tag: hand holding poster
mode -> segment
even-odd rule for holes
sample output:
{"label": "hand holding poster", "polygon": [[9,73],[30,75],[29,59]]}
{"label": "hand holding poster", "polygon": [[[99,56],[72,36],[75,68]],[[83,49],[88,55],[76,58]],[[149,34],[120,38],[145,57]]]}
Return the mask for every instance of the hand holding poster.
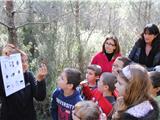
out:
{"label": "hand holding poster", "polygon": [[24,88],[25,86],[24,78],[23,74],[22,63],[20,54],[19,53],[17,54],[13,54],[9,56],[1,56],[0,58],[1,68],[3,79],[4,87],[6,96],[8,96]]}

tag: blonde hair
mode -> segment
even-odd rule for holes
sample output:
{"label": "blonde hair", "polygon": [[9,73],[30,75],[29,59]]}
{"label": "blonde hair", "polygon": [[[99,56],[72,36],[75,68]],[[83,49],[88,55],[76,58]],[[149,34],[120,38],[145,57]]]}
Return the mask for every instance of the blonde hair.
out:
{"label": "blonde hair", "polygon": [[78,115],[79,115],[81,120],[99,120],[100,111],[98,105],[95,103],[91,101],[82,101],[78,102],[75,106],[75,110]]}
{"label": "blonde hair", "polygon": [[[127,109],[132,106],[139,104],[144,101],[147,100],[152,100],[151,96],[149,95],[149,91],[151,86],[151,82],[149,78],[147,70],[145,68],[138,64],[134,64],[126,67],[120,71],[119,70],[119,75],[127,84],[125,91],[125,93],[123,97],[123,103],[117,108],[118,110],[118,116],[119,116]],[[124,70],[125,68],[125,72]]]}
{"label": "blonde hair", "polygon": [[131,74],[131,78],[129,79],[127,87],[125,91],[124,100],[124,101],[126,105],[126,106],[135,105],[140,103],[146,100],[151,99],[150,94],[149,96],[149,91],[151,86],[151,82],[149,78],[147,70],[143,67],[137,64],[133,65],[130,65],[128,66],[130,70]]}

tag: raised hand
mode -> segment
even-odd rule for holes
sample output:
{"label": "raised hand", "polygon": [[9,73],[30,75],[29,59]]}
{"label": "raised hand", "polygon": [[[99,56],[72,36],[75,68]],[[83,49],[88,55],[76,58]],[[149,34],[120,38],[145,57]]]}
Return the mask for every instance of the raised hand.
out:
{"label": "raised hand", "polygon": [[80,82],[80,86],[84,87],[87,86],[88,86],[88,81],[86,80],[84,80]]}
{"label": "raised hand", "polygon": [[38,72],[36,78],[39,82],[40,81],[44,80],[46,76],[48,73],[48,71],[46,65],[42,63],[40,69],[39,67]]}
{"label": "raised hand", "polygon": [[15,48],[16,47],[12,44],[8,44],[3,48],[2,53],[2,55],[6,56],[10,56],[8,55],[12,54],[12,52]]}

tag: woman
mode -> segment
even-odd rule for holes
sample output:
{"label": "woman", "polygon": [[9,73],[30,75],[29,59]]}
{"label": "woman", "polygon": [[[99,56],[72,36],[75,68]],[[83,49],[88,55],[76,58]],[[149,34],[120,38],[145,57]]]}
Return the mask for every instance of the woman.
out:
{"label": "woman", "polygon": [[149,93],[151,86],[151,82],[148,75],[147,70],[143,67],[137,64],[132,64],[134,65],[129,65],[121,70],[120,70],[117,78],[117,82],[115,85],[119,93],[119,97],[116,104],[115,109],[116,112],[113,114],[112,119],[113,120],[158,120],[159,113],[159,109],[157,104],[149,94]]}
{"label": "woman", "polygon": [[152,71],[153,70],[155,66],[160,65],[160,33],[158,27],[154,24],[147,24],[144,29],[142,35],[141,33],[141,38],[139,38],[137,42],[136,42],[129,55],[129,58],[133,61],[142,65],[146,66],[148,71]]}
{"label": "woman", "polygon": [[0,116],[0,120],[36,120],[36,112],[34,108],[33,100],[35,99],[38,101],[42,101],[45,99],[46,95],[46,91],[45,78],[48,72],[47,69],[46,65],[42,64],[41,68],[39,68],[37,74],[36,79],[34,76],[28,69],[28,58],[27,54],[17,48],[13,45],[12,44],[8,44],[7,47],[6,45],[2,51],[2,55],[8,56],[12,54],[19,53],[20,53],[22,62],[22,67],[24,74],[25,88],[22,89],[6,97],[4,88],[3,83],[3,76],[0,67],[0,98],[2,98],[2,104]]}
{"label": "woman", "polygon": [[100,66],[101,66],[102,70],[102,74],[104,72],[111,72],[112,70],[112,65],[116,58],[121,55],[120,52],[120,48],[118,40],[115,36],[111,35],[108,35],[106,38],[106,39],[103,44],[102,49],[102,51],[95,55],[92,60],[91,63],[92,64],[96,64]]}

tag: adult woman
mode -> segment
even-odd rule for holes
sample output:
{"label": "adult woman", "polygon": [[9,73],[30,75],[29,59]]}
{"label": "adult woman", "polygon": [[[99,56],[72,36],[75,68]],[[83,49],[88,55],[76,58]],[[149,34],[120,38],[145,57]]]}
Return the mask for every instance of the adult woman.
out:
{"label": "adult woman", "polygon": [[148,75],[147,70],[143,67],[137,64],[133,64],[127,66],[121,70],[120,70],[117,78],[117,82],[115,85],[119,93],[119,98],[117,99],[116,108],[115,106],[116,112],[113,114],[112,119],[113,120],[157,120],[159,115],[159,109],[157,104],[149,94],[149,93],[151,86],[151,82]]}
{"label": "adult woman", "polygon": [[155,66],[160,65],[160,33],[158,27],[154,24],[147,24],[144,29],[142,35],[141,33],[141,38],[139,38],[137,42],[136,42],[129,55],[129,58],[133,61],[142,65],[146,66],[148,70],[149,71],[153,70]]}
{"label": "adult woman", "polygon": [[47,73],[47,68],[43,63],[42,66],[38,70],[36,78],[34,76],[29,70],[28,72],[28,58],[27,54],[10,44],[6,46],[5,46],[2,52],[2,55],[6,55],[8,56],[15,53],[20,53],[22,62],[22,67],[24,75],[25,86],[26,87],[8,96],[5,96],[5,92],[3,84],[3,76],[0,67],[0,96],[2,99],[2,106],[0,116],[0,120],[22,120],[36,120],[36,112],[34,108],[33,101],[33,99],[36,99],[37,101],[41,101],[45,99],[46,93],[46,91],[45,78],[48,72]]}
{"label": "adult woman", "polygon": [[102,46],[102,51],[95,55],[92,60],[91,63],[92,64],[96,64],[100,66],[101,66],[102,70],[102,74],[104,72],[111,72],[112,70],[112,65],[115,60],[119,55],[120,57],[120,48],[118,40],[114,35],[108,35],[105,40]]}

